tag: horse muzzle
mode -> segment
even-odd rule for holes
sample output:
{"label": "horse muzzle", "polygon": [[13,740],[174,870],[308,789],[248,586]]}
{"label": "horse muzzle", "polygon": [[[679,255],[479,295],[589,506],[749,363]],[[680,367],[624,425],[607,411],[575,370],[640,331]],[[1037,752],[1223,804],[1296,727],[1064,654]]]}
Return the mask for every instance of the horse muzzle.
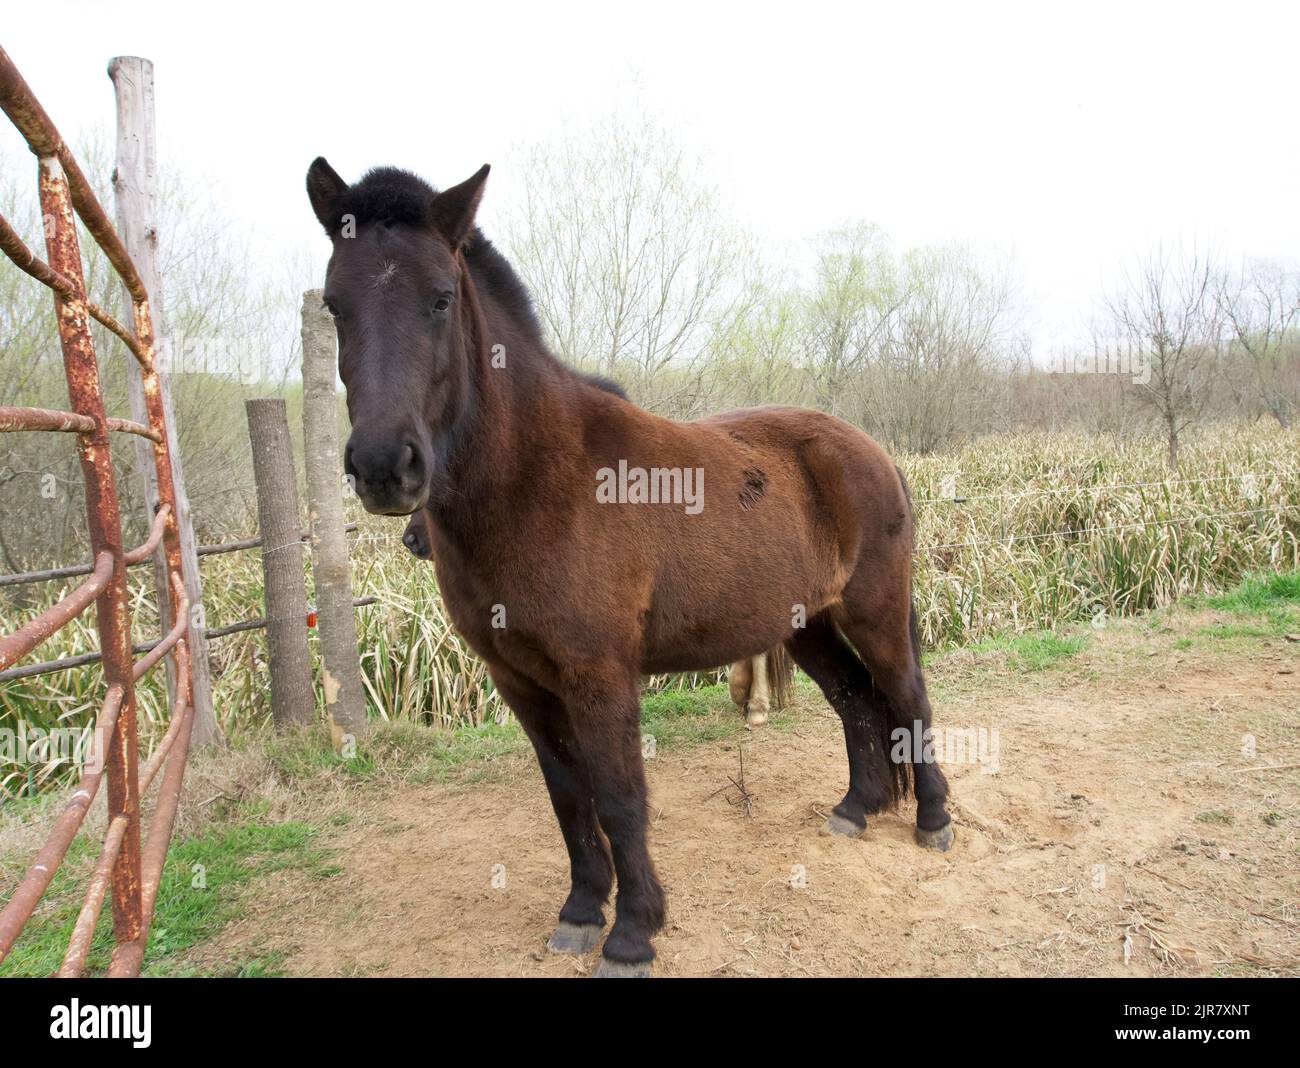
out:
{"label": "horse muzzle", "polygon": [[344,468],[364,508],[370,513],[385,515],[408,515],[420,509],[427,502],[431,467],[426,448],[413,436],[376,438],[354,430],[344,451]]}

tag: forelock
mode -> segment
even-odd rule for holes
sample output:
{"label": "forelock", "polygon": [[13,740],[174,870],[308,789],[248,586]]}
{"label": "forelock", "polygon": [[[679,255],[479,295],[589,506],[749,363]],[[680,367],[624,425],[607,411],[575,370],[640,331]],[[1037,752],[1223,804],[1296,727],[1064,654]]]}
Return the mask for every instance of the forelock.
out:
{"label": "forelock", "polygon": [[338,197],[333,207],[330,232],[337,233],[346,222],[357,226],[372,223],[391,225],[408,225],[418,228],[430,228],[432,224],[431,205],[437,191],[421,178],[409,172],[394,167],[380,167],[367,172],[360,181],[349,187]]}

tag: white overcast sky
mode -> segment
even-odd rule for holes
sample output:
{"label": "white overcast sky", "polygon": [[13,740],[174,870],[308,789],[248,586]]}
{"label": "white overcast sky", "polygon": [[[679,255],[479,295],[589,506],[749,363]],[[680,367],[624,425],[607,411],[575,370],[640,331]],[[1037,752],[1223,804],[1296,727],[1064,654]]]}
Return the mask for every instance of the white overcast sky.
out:
{"label": "white overcast sky", "polygon": [[[113,54],[144,55],[155,62],[160,153],[193,177],[212,176],[235,217],[279,247],[322,242],[303,193],[304,169],[321,153],[349,180],[380,162],[407,166],[445,187],[492,161],[496,191],[529,176],[511,172],[511,148],[619,107],[654,112],[706,160],[740,221],[781,248],[848,218],[874,220],[902,244],[961,238],[1014,252],[1028,289],[1038,356],[1083,336],[1097,293],[1119,263],[1165,240],[1216,245],[1231,261],[1244,254],[1300,259],[1300,138],[1297,133],[1300,3],[985,3],[593,3],[284,3],[6,2],[0,40],[67,137],[113,122],[106,63]],[[491,234],[491,188],[482,221]]]}

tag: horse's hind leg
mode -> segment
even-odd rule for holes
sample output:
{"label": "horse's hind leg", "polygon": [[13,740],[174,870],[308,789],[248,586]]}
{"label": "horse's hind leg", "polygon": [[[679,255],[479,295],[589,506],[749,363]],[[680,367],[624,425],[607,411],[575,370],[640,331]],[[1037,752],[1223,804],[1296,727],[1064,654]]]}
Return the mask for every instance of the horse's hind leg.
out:
{"label": "horse's hind leg", "polygon": [[896,771],[889,763],[888,718],[883,699],[873,688],[871,676],[825,613],[813,618],[789,640],[788,647],[794,660],[818,685],[843,722],[850,772],[849,790],[827,820],[828,831],[854,836],[866,829],[867,816],[891,806],[897,794]]}
{"label": "horse's hind leg", "polygon": [[559,922],[547,945],[554,952],[583,954],[598,943],[605,924],[603,909],[613,884],[613,869],[598,823],[591,782],[581,755],[573,750],[566,709],[558,697],[528,680],[495,666],[491,671],[495,685],[518,718],[533,743],[570,858],[572,888],[559,914]]}
{"label": "horse's hind leg", "polygon": [[872,596],[869,603],[854,596],[853,587],[846,591],[843,610],[836,613],[836,622],[860,655],[879,696],[877,716],[881,720],[879,731],[884,737],[904,739],[904,745],[889,748],[901,750],[902,760],[891,760],[892,780],[898,790],[906,789],[909,767],[917,806],[917,842],[926,847],[946,851],[954,838],[946,803],[949,791],[945,777],[934,760],[929,741],[931,710],[920,662],[919,637],[907,587],[896,595]]}

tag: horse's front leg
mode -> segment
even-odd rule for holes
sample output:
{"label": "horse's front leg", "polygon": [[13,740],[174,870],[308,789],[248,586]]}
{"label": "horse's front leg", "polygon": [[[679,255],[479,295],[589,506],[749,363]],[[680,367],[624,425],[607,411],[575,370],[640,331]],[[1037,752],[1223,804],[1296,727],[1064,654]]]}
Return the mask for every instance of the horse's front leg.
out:
{"label": "horse's front leg", "polygon": [[612,669],[607,675],[597,671],[581,672],[575,691],[565,695],[571,722],[591,777],[597,815],[610,844],[617,878],[616,919],[603,948],[603,960],[595,975],[606,977],[648,977],[655,953],[651,940],[664,924],[664,896],[647,845],[648,795],[640,737],[640,702],[637,680]]}
{"label": "horse's front leg", "polygon": [[593,788],[585,765],[573,743],[574,736],[564,704],[558,697],[527,679],[496,664],[490,670],[497,689],[514,712],[533,743],[570,858],[572,888],[559,914],[559,923],[547,944],[553,952],[582,954],[598,944],[605,924],[603,909],[614,880],[611,861],[600,832],[593,797]]}

